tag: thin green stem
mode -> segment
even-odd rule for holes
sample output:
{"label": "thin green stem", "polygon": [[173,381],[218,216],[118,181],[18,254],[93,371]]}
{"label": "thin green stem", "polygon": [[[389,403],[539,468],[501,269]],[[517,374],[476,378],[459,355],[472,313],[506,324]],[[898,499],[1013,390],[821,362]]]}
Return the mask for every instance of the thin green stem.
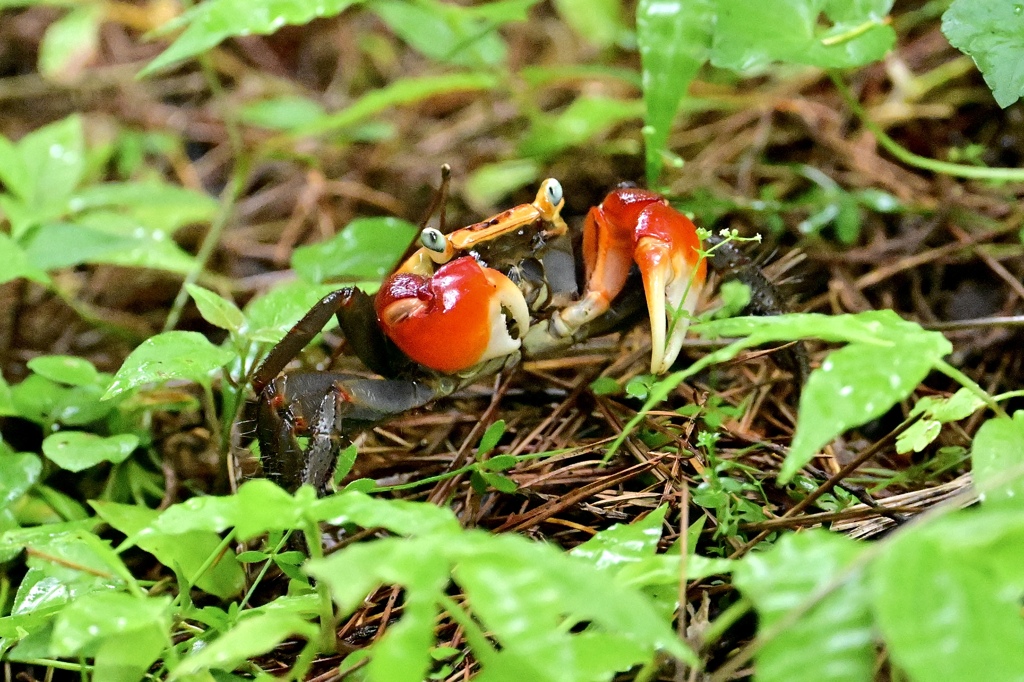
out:
{"label": "thin green stem", "polygon": [[862,123],[877,139],[880,145],[899,160],[907,165],[950,176],[971,179],[1008,181],[1020,182],[1024,180],[1024,169],[1016,168],[992,168],[945,162],[915,154],[904,148],[889,136],[881,127],[871,120],[866,112],[840,77],[835,72],[829,72],[829,76],[849,108],[855,113]]}
{"label": "thin green stem", "polygon": [[186,276],[165,321],[162,331],[166,332],[175,328],[189,298],[187,286],[196,282],[202,274],[220,241],[223,232],[233,212],[248,177],[249,159],[237,121],[227,105],[222,85],[207,55],[202,55],[199,60],[210,91],[215,101],[222,103],[222,118],[224,122],[229,143],[235,160],[229,180],[220,196],[220,207],[197,253],[195,266]]}
{"label": "thin green stem", "polygon": [[987,393],[984,389],[968,376],[943,360],[937,360],[935,367],[939,371],[956,381],[976,395],[980,399],[999,416],[1008,418],[1008,414],[1004,410],[992,396]]}
{"label": "thin green stem", "polygon": [[[320,600],[320,640],[317,644],[320,651],[327,653],[335,653],[337,648],[336,635],[337,618],[329,589],[324,581],[317,581],[315,587]],[[323,558],[320,529],[317,520],[307,519],[303,529],[305,536],[310,560],[315,561]]]}

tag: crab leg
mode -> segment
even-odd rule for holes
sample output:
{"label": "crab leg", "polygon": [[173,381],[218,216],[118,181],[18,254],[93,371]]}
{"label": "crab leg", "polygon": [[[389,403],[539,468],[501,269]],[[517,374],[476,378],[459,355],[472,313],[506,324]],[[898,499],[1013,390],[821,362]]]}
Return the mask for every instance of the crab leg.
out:
{"label": "crab leg", "polygon": [[582,328],[604,315],[626,284],[631,267],[635,264],[641,272],[652,330],[651,372],[659,374],[668,371],[680,350],[688,324],[706,277],[706,265],[699,252],[700,244],[694,224],[655,193],[635,188],[620,188],[610,193],[600,205],[590,210],[584,227],[583,256],[586,272],[583,297],[552,315],[549,325],[535,325],[525,342],[528,352],[535,353],[569,344]]}
{"label": "crab leg", "polygon": [[[311,484],[321,493],[326,492],[338,453],[343,446],[350,442],[348,435],[371,427],[408,410],[424,405],[437,397],[443,391],[425,382],[376,379],[367,379],[353,375],[333,373],[301,373],[282,376],[269,384],[260,395],[257,407],[257,431],[265,474],[291,491],[303,484]],[[304,452],[296,437],[309,435],[309,448]]]}

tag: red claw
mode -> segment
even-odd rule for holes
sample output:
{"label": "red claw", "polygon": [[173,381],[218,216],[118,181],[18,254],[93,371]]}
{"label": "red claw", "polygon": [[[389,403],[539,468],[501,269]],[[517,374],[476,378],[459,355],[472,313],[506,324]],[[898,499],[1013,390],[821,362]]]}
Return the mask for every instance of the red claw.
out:
{"label": "red claw", "polygon": [[431,369],[448,373],[460,372],[486,360],[511,354],[519,349],[520,341],[509,336],[504,312],[508,311],[522,331],[529,325],[529,311],[520,291],[503,273],[481,266],[473,257],[465,256],[454,260],[442,266],[431,276],[403,273],[394,275],[385,281],[375,300],[377,316],[384,332],[412,360]]}
{"label": "red claw", "polygon": [[583,299],[561,312],[563,324],[570,329],[577,328],[601,315],[624,287],[631,265],[636,262],[643,278],[652,329],[651,372],[666,373],[678,354],[688,325],[688,317],[693,311],[706,276],[706,264],[699,254],[701,244],[692,222],[673,208],[659,194],[636,188],[620,188],[608,194],[602,203],[589,212],[584,229],[583,252],[586,268],[586,290]]}

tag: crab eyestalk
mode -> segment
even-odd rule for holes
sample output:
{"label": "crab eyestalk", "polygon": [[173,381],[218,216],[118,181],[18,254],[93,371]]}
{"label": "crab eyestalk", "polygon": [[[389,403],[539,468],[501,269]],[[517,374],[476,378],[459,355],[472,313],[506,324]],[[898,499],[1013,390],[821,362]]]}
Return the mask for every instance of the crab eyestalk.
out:
{"label": "crab eyestalk", "polygon": [[539,227],[536,233],[547,239],[562,235],[569,229],[560,214],[564,204],[563,190],[558,180],[549,178],[541,184],[534,202],[513,207],[486,220],[457,230],[446,235],[433,228],[424,229],[420,236],[421,247],[396,269],[397,273],[410,273],[428,276],[432,273],[435,265],[447,263],[457,256],[465,254],[531,226]]}
{"label": "crab eyestalk", "polygon": [[[503,273],[481,266],[473,257],[465,256],[443,265],[430,277],[400,272],[385,281],[375,300],[378,319],[385,334],[412,360],[428,368],[445,373],[458,373],[491,359],[512,355],[520,349],[520,337],[529,326],[529,309],[519,289]],[[510,333],[510,327],[519,330],[515,337]]]}

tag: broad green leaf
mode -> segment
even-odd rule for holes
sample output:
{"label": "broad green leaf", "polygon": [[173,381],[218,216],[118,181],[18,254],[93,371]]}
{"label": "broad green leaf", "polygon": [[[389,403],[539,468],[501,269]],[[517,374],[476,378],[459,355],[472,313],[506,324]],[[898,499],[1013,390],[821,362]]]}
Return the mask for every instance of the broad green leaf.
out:
{"label": "broad green leaf", "polygon": [[[249,322],[247,336],[251,341],[275,344],[281,340],[289,329],[305,315],[315,303],[328,294],[338,289],[338,285],[313,285],[299,280],[276,287],[262,296],[255,298],[245,308],[245,315]],[[332,319],[325,328],[336,326],[336,322]]]}
{"label": "broad green leaf", "polygon": [[[475,615],[500,641],[504,650],[513,651],[554,675],[573,669],[553,630],[567,614],[573,620],[590,622],[602,631],[623,635],[646,648],[652,655],[655,648],[662,649],[685,661],[694,661],[694,655],[679,641],[648,599],[638,591],[619,584],[612,575],[594,568],[587,562],[513,535],[493,536],[466,532],[462,542],[453,545],[449,551],[454,559],[454,578],[466,591]],[[517,594],[517,600],[508,600],[507,594]],[[596,593],[604,596],[599,601],[592,598]]]}
{"label": "broad green leaf", "polygon": [[62,431],[46,436],[41,447],[46,457],[65,470],[77,472],[104,462],[118,463],[123,461],[139,446],[139,437],[132,434],[118,434],[106,437],[80,431]]}
{"label": "broad green leaf", "polygon": [[317,636],[318,630],[316,626],[305,619],[293,613],[263,612],[242,620],[225,633],[202,648],[196,650],[184,657],[176,667],[171,670],[170,679],[177,679],[214,668],[229,671],[249,659],[271,651],[288,638],[296,636],[309,640]]}
{"label": "broad green leaf", "polygon": [[50,279],[44,270],[34,265],[22,248],[5,233],[0,232],[0,261],[5,264],[0,275],[0,284],[20,278],[25,278],[44,285],[50,284]]}
{"label": "broad green leaf", "polygon": [[668,507],[663,505],[640,520],[629,524],[615,524],[609,528],[598,533],[591,539],[573,549],[571,555],[590,561],[596,568],[605,569],[618,567],[623,564],[634,563],[655,555],[661,537],[662,525]]}
{"label": "broad green leaf", "polygon": [[233,354],[229,351],[215,346],[199,333],[172,330],[147,339],[127,357],[102,399],[110,399],[130,390],[147,384],[164,382],[174,379],[183,379],[209,385],[211,373],[231,361]]}
{"label": "broad green leaf", "polygon": [[770,3],[750,3],[745,0],[717,0],[717,12],[711,62],[719,67],[740,71],[761,68],[777,61],[831,68],[844,68],[858,66],[880,60],[895,44],[895,34],[887,19],[893,0],[775,0]]}
{"label": "broad green leaf", "polygon": [[320,284],[329,279],[342,279],[348,281],[382,280],[395,266],[418,233],[417,227],[396,217],[356,218],[328,241],[296,248],[292,258],[292,266],[301,277]]}
{"label": "broad green leaf", "polygon": [[30,197],[32,193],[32,183],[27,166],[24,162],[15,143],[0,134],[0,179],[5,187],[6,191],[17,197],[24,198]]}
{"label": "broad green leaf", "polygon": [[81,386],[94,384],[99,380],[99,374],[93,365],[87,360],[73,356],[59,355],[39,356],[28,361],[27,365],[32,371],[53,381],[74,386]]}
{"label": "broad green leaf", "polygon": [[1024,411],[1017,411],[1011,419],[1000,417],[991,419],[982,424],[975,437],[971,453],[973,483],[981,489],[981,499],[987,504],[999,503],[1019,507],[1024,503]]}
{"label": "broad green leaf", "polygon": [[27,172],[29,193],[20,197],[25,203],[40,205],[61,203],[69,197],[81,181],[85,170],[85,152],[84,131],[81,118],[76,114],[34,131],[17,142],[18,151]]}
{"label": "broad green leaf", "polygon": [[[799,425],[790,456],[783,465],[782,481],[788,480],[814,453],[816,449],[839,433],[825,434],[846,423],[853,427],[871,419],[867,414],[876,412],[884,401],[894,401],[906,396],[913,387],[903,392],[906,383],[927,361],[930,367],[953,349],[941,333],[925,331],[917,324],[903,320],[891,309],[850,315],[790,314],[766,317],[746,317],[715,320],[692,325],[690,329],[706,337],[744,337],[731,344],[707,355],[684,370],[665,377],[651,387],[643,409],[624,427],[623,434],[609,447],[609,453],[615,452],[625,437],[639,422],[645,413],[663,400],[684,380],[711,365],[733,359],[743,350],[768,343],[811,338],[850,343],[856,350],[842,358],[844,365],[860,366],[872,347],[882,363],[871,367],[873,379],[861,386],[859,377],[844,376],[845,382],[836,382],[837,374],[819,370],[812,374],[812,379],[828,401],[833,399],[830,391],[858,407],[860,411],[844,415],[835,414],[835,407],[828,404],[812,406],[816,414],[826,412],[831,419],[830,423],[803,423],[811,417],[800,411],[803,436]],[[858,395],[852,399],[846,387],[860,384]],[[801,401],[808,400],[806,388]],[[796,439],[803,439],[798,450]],[[818,373],[826,376],[813,379]]]}
{"label": "broad green leaf", "polygon": [[37,205],[57,204],[67,200],[81,181],[85,170],[85,134],[80,116],[75,115],[50,124],[28,134],[17,142],[17,150],[26,170],[28,194],[19,198],[28,203]]}
{"label": "broad green leaf", "polygon": [[317,17],[327,17],[337,15],[360,0],[321,0],[317,2],[298,0],[213,0],[195,5],[183,15],[161,28],[160,34],[186,27],[170,47],[159,55],[140,72],[139,76],[146,76],[175,62],[190,58],[211,48],[230,37],[255,34],[260,35],[271,34],[286,24],[299,25],[308,23]]}
{"label": "broad green leaf", "polygon": [[103,14],[103,6],[98,3],[91,3],[73,10],[47,28],[39,49],[39,71],[44,77],[59,83],[73,83],[78,79],[95,56],[99,45],[99,29]]}
{"label": "broad green leaf", "polygon": [[443,535],[457,532],[460,528],[459,522],[448,508],[429,504],[416,503],[402,500],[387,500],[352,491],[341,493],[314,501],[311,505],[310,514],[318,520],[328,522],[334,525],[355,524],[365,528],[381,527],[399,535],[419,536],[424,535]]}
{"label": "broad green leaf", "polygon": [[465,67],[478,68],[499,66],[504,60],[506,51],[504,42],[496,31],[497,26],[477,18],[474,13],[456,5],[429,0],[413,3],[396,0],[375,0],[367,6],[374,12],[403,40],[431,59]]}
{"label": "broad green leaf", "polygon": [[0,416],[14,416],[18,414],[13,399],[11,388],[0,373]]}
{"label": "broad green leaf", "polygon": [[[77,654],[87,654],[99,642],[106,639],[123,637],[136,631],[153,629],[160,633],[165,643],[169,643],[171,616],[169,608],[171,601],[169,596],[142,598],[119,592],[99,592],[80,597],[60,612],[55,623],[52,644],[55,654],[62,656],[73,656]],[[155,661],[158,650],[149,662]]]}
{"label": "broad green leaf", "polygon": [[[124,216],[94,214],[82,218],[76,223],[47,223],[32,232],[25,245],[25,253],[33,265],[42,270],[50,270],[69,267],[85,263],[102,263],[127,266],[161,269],[184,274],[194,268],[194,259],[179,248],[166,232],[145,230],[133,219]],[[117,229],[126,223],[131,226],[131,234]],[[64,244],[64,249],[54,249],[52,244]],[[88,223],[103,222],[102,227],[94,227]]]}
{"label": "broad green leaf", "polygon": [[80,386],[64,386],[37,374],[33,374],[11,389],[12,399],[18,414],[47,428],[56,422],[68,426],[83,426],[98,421],[109,414],[116,407],[116,403],[102,401],[104,386],[98,381],[94,383]]}
{"label": "broad green leaf", "polygon": [[[210,195],[180,186],[162,182],[146,181],[147,182],[102,183],[83,188],[68,200],[69,209],[76,213],[98,212],[102,209],[115,210],[133,218],[136,225],[142,227],[155,239],[162,232],[171,234],[184,225],[207,222],[212,219],[218,208],[218,202]],[[101,229],[104,225],[82,220],[96,229]],[[127,228],[134,234],[135,227]]]}
{"label": "broad green leaf", "polygon": [[997,103],[1004,108],[1016,102],[1024,93],[1024,73],[1019,67],[1024,55],[1024,5],[1010,0],[954,0],[942,17],[942,31],[952,45],[972,58],[989,86]]}
{"label": "broad green leaf", "polygon": [[637,41],[641,57],[643,94],[646,111],[644,133],[646,149],[646,174],[648,186],[656,188],[663,164],[663,157],[670,129],[689,86],[699,70],[708,59],[716,17],[714,0],[641,0],[637,8]]}
{"label": "broad green leaf", "polygon": [[175,536],[194,531],[204,531],[219,533],[231,527],[236,528],[236,536],[243,541],[271,530],[286,530],[298,528],[302,525],[304,513],[316,499],[310,488],[301,488],[294,497],[270,481],[263,479],[254,479],[240,486],[237,494],[225,497],[195,497],[165,509],[147,528],[140,531],[135,537],[141,539],[153,536]]}
{"label": "broad green leaf", "polygon": [[391,107],[418,102],[435,96],[457,92],[496,89],[501,82],[494,74],[479,72],[457,72],[443,75],[415,77],[399,80],[365,94],[346,108],[336,113],[327,115],[305,126],[301,126],[294,131],[295,136],[309,136],[337,131],[361,122]]}
{"label": "broad green leaf", "polygon": [[798,422],[790,452],[780,472],[780,482],[786,482],[825,445],[849,428],[863,424],[884,414],[899,401],[907,397],[923,380],[941,357],[933,353],[927,344],[912,344],[908,343],[882,352],[876,347],[863,344],[851,344],[828,355],[819,369],[812,372],[801,394]]}
{"label": "broad green leaf", "polygon": [[29,453],[19,454],[0,454],[0,509],[5,508],[17,500],[38,481],[42,468],[41,460],[37,455]]}
{"label": "broad green leaf", "polygon": [[923,415],[921,419],[915,422],[902,433],[897,436],[896,449],[898,453],[903,454],[911,451],[920,452],[938,437],[942,424],[967,418],[986,404],[975,393],[966,388],[961,388],[949,398],[924,397],[915,404],[910,416]]}
{"label": "broad green leaf", "polygon": [[488,426],[481,438],[480,443],[477,449],[477,455],[486,454],[494,449],[504,434],[506,425],[504,420],[498,420]]}
{"label": "broad green leaf", "polygon": [[[199,570],[220,547],[221,539],[215,532],[191,531],[173,536],[150,535],[137,538],[137,546],[155,556],[161,563],[169,568],[180,571],[189,580],[196,580],[196,587],[225,600],[238,593],[244,585],[245,573],[232,553],[222,554],[202,575],[198,575]],[[89,502],[100,517],[114,528],[129,537],[134,535],[152,523],[160,512],[133,505],[121,504],[93,500]]]}
{"label": "broad green leaf", "polygon": [[218,295],[211,291],[190,283],[186,285],[187,291],[195,302],[201,314],[206,321],[220,328],[235,332],[239,332],[245,324],[245,318],[242,312],[233,302]]}
{"label": "broad green leaf", "polygon": [[[759,617],[759,636],[773,635],[758,651],[755,658],[758,682],[816,682],[862,680],[872,680],[875,658],[871,613],[867,602],[868,588],[863,571],[848,569],[865,547],[844,537],[819,531],[785,535],[770,551],[749,553],[734,569],[734,584],[755,604]],[[842,583],[826,596],[815,600],[815,593],[837,581]],[[792,620],[796,609],[800,614]]]}
{"label": "broad green leaf", "polygon": [[942,423],[932,419],[922,418],[912,424],[905,430],[897,436],[895,448],[898,454],[905,454],[911,452],[920,452],[935,440],[941,432]]}
{"label": "broad green leaf", "polygon": [[145,677],[147,672],[165,649],[169,646],[169,638],[168,627],[162,623],[152,623],[147,627],[135,628],[119,635],[105,638],[99,645],[94,658],[93,679],[114,682],[137,682]]}
{"label": "broad green leaf", "polygon": [[519,146],[519,152],[522,156],[549,159],[566,149],[584,144],[622,122],[642,117],[644,113],[644,103],[638,100],[623,100],[604,97],[579,97],[555,117],[540,119],[533,124],[529,133]]}
{"label": "broad green leaf", "polygon": [[871,566],[872,603],[878,624],[894,664],[916,682],[944,682],[948,680],[984,680],[988,682],[1018,681],[1024,666],[1024,626],[1019,605],[1024,594],[1024,526],[1018,509],[998,511],[988,506],[978,510],[965,511],[907,531]]}
{"label": "broad green leaf", "polygon": [[283,96],[275,98],[254,102],[245,106],[240,113],[241,120],[247,124],[275,130],[290,130],[310,124],[327,114],[320,103],[306,97],[298,96]]}
{"label": "broad green leaf", "polygon": [[516,159],[507,161],[483,165],[474,170],[467,179],[463,193],[468,204],[476,211],[483,212],[493,210],[507,195],[539,179],[541,170],[539,165],[535,160],[525,159]]}
{"label": "broad green leaf", "polygon": [[623,41],[628,35],[628,31],[623,21],[622,13],[623,9],[622,4],[619,0],[555,0],[554,7],[564,22],[570,26],[580,37],[596,47],[606,48]]}
{"label": "broad green leaf", "polygon": [[434,631],[438,611],[434,595],[443,590],[448,577],[446,572],[437,572],[437,583],[425,587],[419,584],[417,592],[409,594],[403,605],[402,618],[396,625],[389,627],[383,638],[375,645],[367,671],[368,679],[392,682],[421,682],[431,665],[430,647],[435,642]]}

